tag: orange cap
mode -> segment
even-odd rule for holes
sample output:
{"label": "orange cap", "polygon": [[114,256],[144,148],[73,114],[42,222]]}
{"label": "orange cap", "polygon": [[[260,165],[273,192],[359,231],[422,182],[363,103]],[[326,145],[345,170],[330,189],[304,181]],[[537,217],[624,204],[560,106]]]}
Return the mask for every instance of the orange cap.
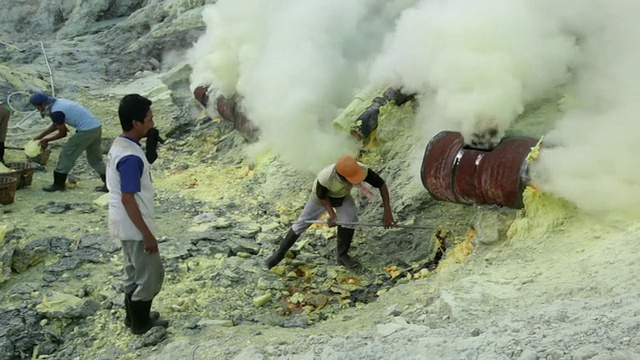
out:
{"label": "orange cap", "polygon": [[340,175],[347,179],[351,184],[358,184],[364,181],[366,177],[366,173],[360,166],[357,161],[353,156],[346,155],[339,158],[335,166],[336,172]]}

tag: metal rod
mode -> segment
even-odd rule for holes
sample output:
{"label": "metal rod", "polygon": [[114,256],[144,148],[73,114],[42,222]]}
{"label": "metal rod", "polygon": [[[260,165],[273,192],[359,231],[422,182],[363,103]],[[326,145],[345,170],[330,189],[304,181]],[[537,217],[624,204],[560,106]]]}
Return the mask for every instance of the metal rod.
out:
{"label": "metal rod", "polygon": [[[376,223],[351,222],[350,222],[337,222],[336,225],[359,226],[367,226],[371,227],[384,226],[384,224]],[[429,226],[411,225],[407,225],[397,224],[392,227],[406,228],[415,229],[427,229],[431,230],[434,228]],[[327,220],[306,220],[305,223],[310,224],[327,224]]]}
{"label": "metal rod", "polygon": [[53,79],[52,70],[48,60],[48,56],[44,47],[43,41],[39,41],[40,47],[42,51],[45,61],[45,63],[48,69],[49,73],[50,83],[51,87],[51,91],[52,97],[55,97],[55,89]]}

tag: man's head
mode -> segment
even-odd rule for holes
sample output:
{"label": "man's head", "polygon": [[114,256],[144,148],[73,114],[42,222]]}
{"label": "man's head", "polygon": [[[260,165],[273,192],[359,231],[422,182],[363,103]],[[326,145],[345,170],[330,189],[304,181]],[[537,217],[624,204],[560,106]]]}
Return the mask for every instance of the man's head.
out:
{"label": "man's head", "polygon": [[55,98],[47,96],[47,95],[41,92],[36,92],[30,95],[29,102],[38,109],[38,110],[42,112],[48,105],[54,102],[55,102]]}
{"label": "man's head", "polygon": [[128,94],[121,99],[118,110],[118,114],[123,132],[126,132],[139,139],[145,137],[150,129],[154,127],[153,118],[153,113],[151,109],[152,102],[148,99],[138,94]]}
{"label": "man's head", "polygon": [[356,159],[352,156],[346,155],[339,158],[335,166],[336,171],[339,175],[343,177],[350,183],[354,185],[359,184],[363,182],[367,175],[366,173],[358,163]]}

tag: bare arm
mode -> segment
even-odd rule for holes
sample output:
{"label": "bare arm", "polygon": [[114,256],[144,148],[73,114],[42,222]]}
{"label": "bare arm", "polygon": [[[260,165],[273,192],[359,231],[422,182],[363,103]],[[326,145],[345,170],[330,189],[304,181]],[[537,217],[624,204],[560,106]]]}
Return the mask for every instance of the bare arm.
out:
{"label": "bare arm", "polygon": [[336,221],[337,217],[335,212],[331,204],[328,194],[329,190],[323,185],[318,181],[316,181],[316,190],[315,194],[318,198],[325,209],[329,215],[329,219],[326,221],[330,228],[336,226]]}
{"label": "bare arm", "polygon": [[383,217],[383,221],[385,228],[389,228],[395,226],[395,221],[391,210],[389,193],[386,184],[379,188],[380,194],[382,198],[384,209]]}
{"label": "bare arm", "polygon": [[39,140],[53,132],[57,130],[57,125],[52,123],[51,125],[40,134],[36,137],[35,136],[34,140]]}
{"label": "bare arm", "polygon": [[67,136],[68,130],[65,124],[57,125],[58,124],[53,124],[53,125],[57,131],[57,132],[58,133],[53,136],[45,138],[40,139],[40,143],[41,147],[45,148],[47,147],[49,142],[57,140],[63,138]]}
{"label": "bare arm", "polygon": [[129,217],[138,230],[142,233],[145,251],[149,253],[153,253],[158,252],[158,245],[155,237],[148,227],[143,218],[141,212],[135,199],[135,193],[123,192],[121,198],[124,207]]}
{"label": "bare arm", "polygon": [[326,221],[330,228],[336,226],[336,222],[337,216],[332,206],[331,205],[329,198],[325,198],[323,199],[319,199],[321,203],[326,210],[329,215],[329,219]]}

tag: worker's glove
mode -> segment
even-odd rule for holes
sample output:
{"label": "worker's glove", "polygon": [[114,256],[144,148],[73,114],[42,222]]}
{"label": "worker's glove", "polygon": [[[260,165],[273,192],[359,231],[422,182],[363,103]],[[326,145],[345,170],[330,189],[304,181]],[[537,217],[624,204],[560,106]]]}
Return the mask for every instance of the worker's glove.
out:
{"label": "worker's glove", "polygon": [[145,155],[149,163],[153,164],[158,157],[157,153],[157,149],[158,143],[162,144],[166,141],[160,137],[159,131],[155,128],[151,128],[147,134],[146,147],[146,151]]}

